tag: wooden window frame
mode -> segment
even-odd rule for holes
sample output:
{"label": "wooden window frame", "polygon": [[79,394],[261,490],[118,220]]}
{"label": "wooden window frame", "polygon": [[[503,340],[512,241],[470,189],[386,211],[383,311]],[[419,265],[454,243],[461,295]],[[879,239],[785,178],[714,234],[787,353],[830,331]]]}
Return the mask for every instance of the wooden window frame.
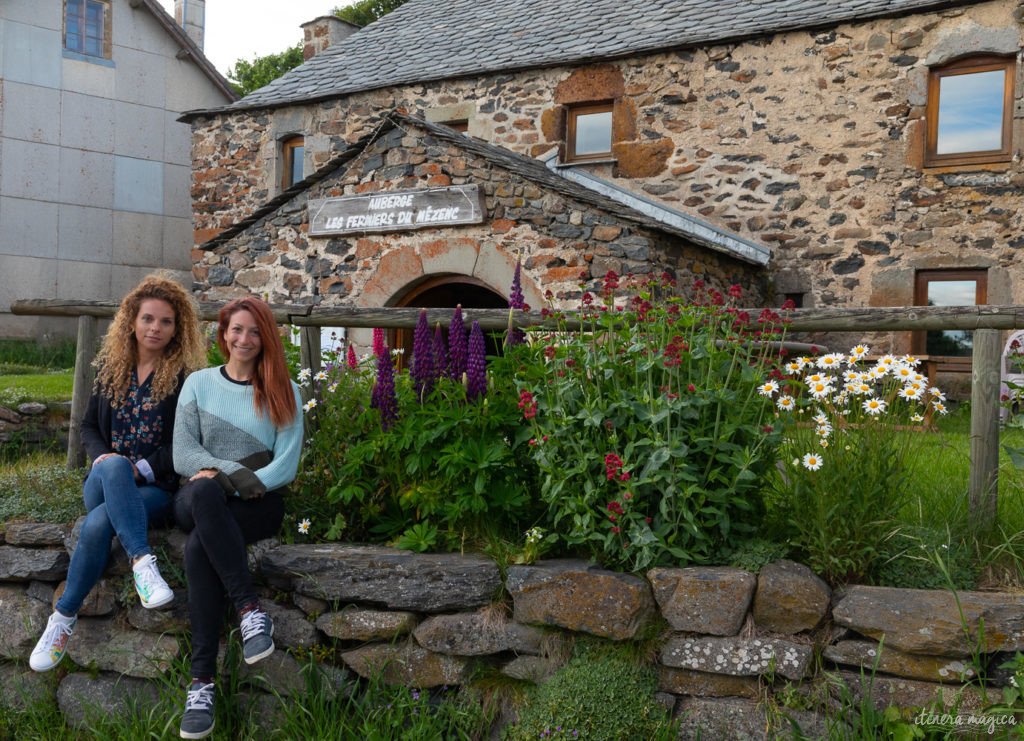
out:
{"label": "wooden window frame", "polygon": [[[929,167],[999,163],[1012,161],[1012,140],[1015,78],[1016,74],[1016,57],[978,56],[961,60],[929,70],[928,97],[926,112],[926,141],[924,157],[924,166]],[[996,150],[942,154],[936,152],[937,147],[940,82],[945,77],[984,72],[1004,70],[1003,114],[1001,147]]]}
{"label": "wooden window frame", "polygon": [[[987,305],[987,285],[988,271],[984,267],[976,269],[944,269],[918,270],[915,275],[914,296],[914,305],[919,306],[927,306],[928,287],[931,282],[944,282],[970,280],[975,281],[975,305]],[[911,340],[911,352],[915,355],[926,355],[926,330],[912,331]],[[948,356],[953,360],[970,364],[970,357]]]}
{"label": "wooden window frame", "polygon": [[609,138],[610,144],[614,142],[614,101],[610,100],[580,105],[566,106],[566,151],[565,162],[582,162],[606,160],[612,159],[611,147],[607,152],[591,153],[583,155],[578,155],[575,150],[576,142],[576,120],[578,116],[599,113],[612,113],[613,119]]}
{"label": "wooden window frame", "polygon": [[[79,35],[82,40],[81,48],[73,48],[68,45],[68,27],[69,9],[68,0],[64,0],[63,9],[63,26],[62,43],[64,49],[75,54],[80,54],[85,57],[100,58],[108,60],[112,59],[112,4],[110,0],[82,0],[82,11],[85,15],[76,15],[82,31]],[[87,37],[85,31],[88,8],[90,2],[102,8],[102,38],[94,37],[101,45],[102,51],[99,56],[87,52],[85,41]]]}
{"label": "wooden window frame", "polygon": [[290,136],[281,141],[282,166],[280,183],[282,191],[287,189],[303,178],[296,180],[292,180],[292,173],[294,168],[295,148],[304,147],[304,136],[300,134]]}

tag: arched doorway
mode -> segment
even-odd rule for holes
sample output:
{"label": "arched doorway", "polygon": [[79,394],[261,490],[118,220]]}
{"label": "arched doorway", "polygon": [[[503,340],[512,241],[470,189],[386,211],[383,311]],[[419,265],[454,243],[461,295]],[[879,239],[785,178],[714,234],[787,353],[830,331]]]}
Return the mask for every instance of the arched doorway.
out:
{"label": "arched doorway", "polygon": [[[477,278],[464,275],[450,274],[432,276],[414,286],[395,302],[394,306],[424,308],[454,308],[461,304],[464,310],[476,308],[508,308],[508,299]],[[411,361],[413,349],[413,330],[389,330],[388,339],[389,347],[405,349],[400,359],[400,367],[405,366]],[[500,355],[504,333],[485,334],[487,355]],[[441,325],[447,339],[447,321]],[[466,322],[469,330],[471,322]]]}

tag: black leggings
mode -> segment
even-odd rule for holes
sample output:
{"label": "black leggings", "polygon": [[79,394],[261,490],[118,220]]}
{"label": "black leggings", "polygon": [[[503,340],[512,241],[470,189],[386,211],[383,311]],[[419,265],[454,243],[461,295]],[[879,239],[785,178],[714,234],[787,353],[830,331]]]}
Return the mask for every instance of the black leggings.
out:
{"label": "black leggings", "polygon": [[174,497],[174,512],[178,525],[189,534],[185,550],[185,561],[192,632],[191,677],[214,677],[216,673],[216,659],[221,626],[225,609],[225,594],[237,611],[259,598],[248,567],[246,545],[274,535],[278,532],[284,513],[282,490],[267,492],[262,498],[245,500],[226,495],[221,486],[212,479],[204,478],[186,483]]}

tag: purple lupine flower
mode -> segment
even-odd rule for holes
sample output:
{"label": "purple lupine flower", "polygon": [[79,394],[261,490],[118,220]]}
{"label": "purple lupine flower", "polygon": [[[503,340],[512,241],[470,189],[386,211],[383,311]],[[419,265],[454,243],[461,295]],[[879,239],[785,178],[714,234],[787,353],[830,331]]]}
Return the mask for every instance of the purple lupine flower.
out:
{"label": "purple lupine flower", "polygon": [[448,367],[448,359],[447,348],[444,340],[443,331],[439,323],[436,323],[433,339],[433,377],[435,381],[441,378]]}
{"label": "purple lupine flower", "polygon": [[371,395],[371,407],[380,411],[382,429],[386,431],[390,429],[398,418],[398,407],[395,389],[394,368],[385,344],[382,351],[377,357],[377,379]]}
{"label": "purple lupine flower", "polygon": [[467,369],[467,333],[464,323],[460,304],[456,308],[450,323],[448,335],[449,349],[449,377],[458,383]]}
{"label": "purple lupine flower", "polygon": [[484,396],[487,384],[486,369],[485,343],[483,334],[478,322],[473,320],[468,343],[468,352],[466,376],[467,380],[467,399],[472,402]]}
{"label": "purple lupine flower", "polygon": [[346,362],[348,369],[354,370],[357,366],[357,361],[356,356],[353,345],[349,342],[346,355]]}
{"label": "purple lupine flower", "polygon": [[522,310],[526,306],[524,297],[521,287],[521,256],[517,261],[513,277],[508,304],[511,310],[509,316],[509,326],[507,334],[509,346],[517,346],[525,343],[525,334],[522,330],[512,326],[512,319],[514,310]]}
{"label": "purple lupine flower", "polygon": [[413,361],[410,373],[413,380],[414,391],[421,400],[432,391],[434,382],[433,353],[432,339],[427,320],[425,308],[420,313],[418,322],[414,331],[413,350]]}

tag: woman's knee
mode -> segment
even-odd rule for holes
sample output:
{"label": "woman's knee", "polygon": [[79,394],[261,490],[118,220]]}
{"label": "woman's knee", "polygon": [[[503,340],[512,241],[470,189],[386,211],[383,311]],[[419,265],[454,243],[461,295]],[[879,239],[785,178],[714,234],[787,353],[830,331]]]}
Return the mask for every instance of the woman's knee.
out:
{"label": "woman's knee", "polygon": [[79,535],[79,544],[101,544],[108,543],[114,534],[114,528],[109,518],[105,504],[101,504],[88,512],[82,525]]}
{"label": "woman's knee", "polygon": [[186,483],[175,496],[174,509],[176,518],[181,526],[187,530],[191,530],[200,519],[214,507],[224,507],[226,497],[222,487],[216,481],[206,478],[202,478]]}
{"label": "woman's knee", "polygon": [[132,464],[128,459],[120,455],[112,455],[96,464],[89,475],[98,474],[102,479],[112,475],[133,475]]}

